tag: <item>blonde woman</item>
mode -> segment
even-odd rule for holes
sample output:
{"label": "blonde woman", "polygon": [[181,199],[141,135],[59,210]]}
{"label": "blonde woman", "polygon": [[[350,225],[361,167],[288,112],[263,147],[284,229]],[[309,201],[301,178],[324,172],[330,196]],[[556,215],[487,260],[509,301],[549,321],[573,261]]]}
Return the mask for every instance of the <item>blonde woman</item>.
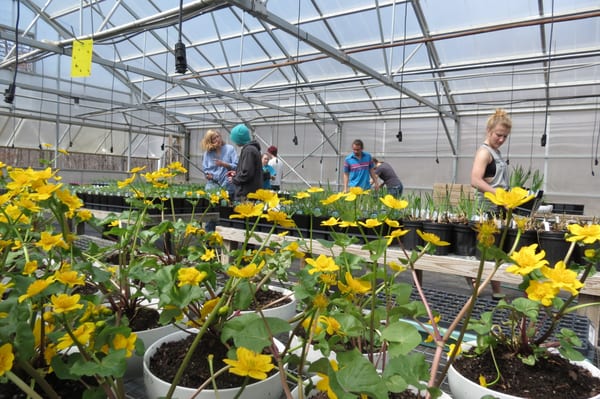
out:
{"label": "blonde woman", "polygon": [[[485,210],[490,211],[494,210],[491,203],[483,197],[485,192],[495,193],[496,188],[500,187],[505,189],[509,189],[509,179],[508,166],[506,162],[503,158],[499,149],[507,139],[511,132],[512,122],[505,110],[501,109],[497,109],[494,114],[488,118],[486,126],[486,137],[483,143],[476,152],[472,168],[471,177],[471,184],[476,190],[476,197],[481,205],[482,203]],[[492,281],[493,299],[500,299],[505,296],[501,293],[500,282]]]}
{"label": "blonde woman", "polygon": [[233,196],[233,186],[228,180],[226,172],[236,170],[238,162],[238,156],[234,147],[229,144],[225,144],[220,133],[217,130],[211,129],[206,132],[201,144],[204,151],[202,166],[207,181],[206,190],[213,190],[223,188],[229,192],[231,199]]}

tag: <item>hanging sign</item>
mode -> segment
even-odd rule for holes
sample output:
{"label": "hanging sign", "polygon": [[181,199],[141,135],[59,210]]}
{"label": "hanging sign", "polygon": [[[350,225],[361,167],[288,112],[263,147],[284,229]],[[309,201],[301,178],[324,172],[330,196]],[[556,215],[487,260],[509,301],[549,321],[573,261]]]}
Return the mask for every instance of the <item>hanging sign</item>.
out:
{"label": "hanging sign", "polygon": [[73,41],[71,72],[71,77],[87,77],[91,76],[92,57],[93,49],[93,39],[89,39],[85,40],[77,40]]}

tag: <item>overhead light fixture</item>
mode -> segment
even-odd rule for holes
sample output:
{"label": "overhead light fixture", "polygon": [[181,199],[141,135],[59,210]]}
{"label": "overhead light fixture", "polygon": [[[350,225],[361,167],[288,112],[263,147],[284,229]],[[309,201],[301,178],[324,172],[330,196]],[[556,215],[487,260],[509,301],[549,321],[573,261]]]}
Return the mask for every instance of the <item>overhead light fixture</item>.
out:
{"label": "overhead light fixture", "polygon": [[185,74],[187,70],[187,65],[186,48],[184,44],[180,41],[175,44],[175,66],[176,72],[181,74]]}
{"label": "overhead light fixture", "polygon": [[9,104],[12,104],[14,100],[15,94],[15,85],[11,83],[5,91],[4,94],[4,101]]}
{"label": "overhead light fixture", "polygon": [[182,20],[183,4],[183,0],[180,0],[179,15],[179,39],[175,46],[174,53],[175,51],[175,66],[176,72],[181,74],[185,74],[187,70],[187,65],[186,48],[182,41]]}
{"label": "overhead light fixture", "polygon": [[399,130],[396,136],[396,137],[400,143],[401,142],[402,142],[403,137],[402,132],[402,130]]}

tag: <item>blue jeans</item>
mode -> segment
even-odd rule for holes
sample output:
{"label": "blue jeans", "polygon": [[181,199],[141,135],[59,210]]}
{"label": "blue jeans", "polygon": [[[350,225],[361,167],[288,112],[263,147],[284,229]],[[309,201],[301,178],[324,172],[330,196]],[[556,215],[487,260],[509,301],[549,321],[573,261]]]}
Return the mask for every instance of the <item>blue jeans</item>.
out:
{"label": "blue jeans", "polygon": [[403,186],[401,183],[400,185],[392,187],[388,187],[387,189],[388,193],[398,198],[402,195],[403,190]]}

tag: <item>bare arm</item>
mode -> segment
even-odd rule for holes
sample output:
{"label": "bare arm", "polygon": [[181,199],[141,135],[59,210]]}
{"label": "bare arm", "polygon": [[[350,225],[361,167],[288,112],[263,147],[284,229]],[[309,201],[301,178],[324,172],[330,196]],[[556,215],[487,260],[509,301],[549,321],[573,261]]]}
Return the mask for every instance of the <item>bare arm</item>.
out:
{"label": "bare arm", "polygon": [[349,178],[349,174],[348,172],[344,172],[343,177],[343,191],[346,192],[348,191]]}
{"label": "bare arm", "polygon": [[369,171],[375,190],[378,190],[380,186],[379,180],[378,177],[375,172],[375,168],[371,168]]}
{"label": "bare arm", "polygon": [[481,148],[476,152],[473,164],[471,174],[471,185],[475,188],[482,192],[488,192],[495,193],[495,189],[484,179],[485,169],[492,159],[491,155],[485,148]]}

